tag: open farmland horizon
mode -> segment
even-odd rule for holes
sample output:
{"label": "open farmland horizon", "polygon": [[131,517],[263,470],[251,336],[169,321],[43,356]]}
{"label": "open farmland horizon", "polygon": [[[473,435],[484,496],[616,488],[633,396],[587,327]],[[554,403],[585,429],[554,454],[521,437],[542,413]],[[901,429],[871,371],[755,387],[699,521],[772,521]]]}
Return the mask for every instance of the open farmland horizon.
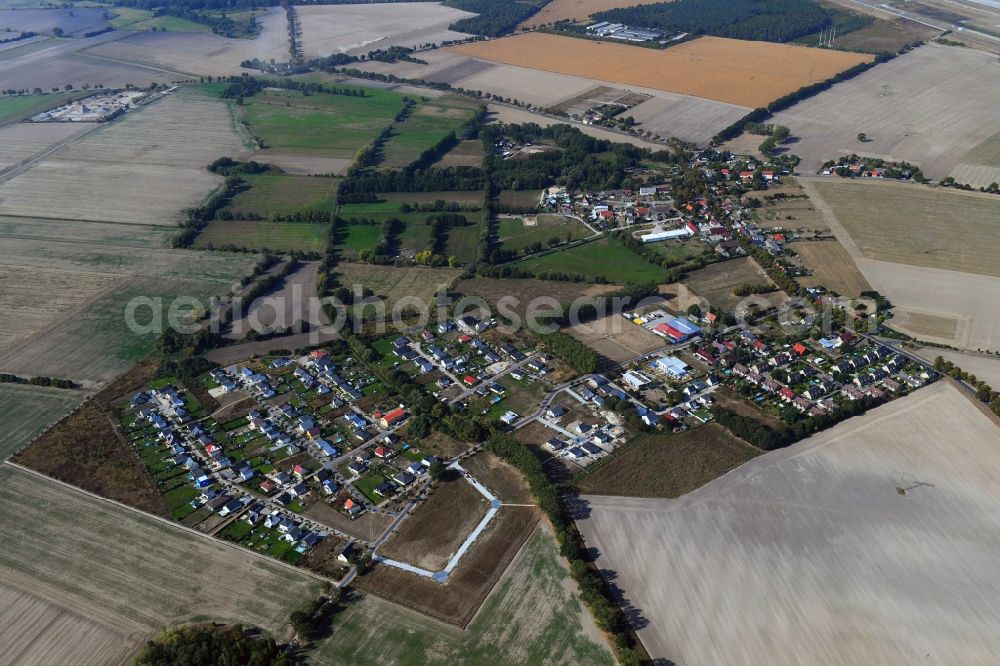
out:
{"label": "open farmland horizon", "polygon": [[991,610],[998,600],[991,573],[998,565],[997,498],[990,479],[1000,470],[995,423],[948,380],[780,451],[763,455],[678,500],[585,496],[580,501],[588,508],[578,524],[588,545],[598,550],[597,567],[610,574],[642,623],[638,631],[652,658],[669,658],[685,664],[834,662],[897,663],[931,657],[944,663],[987,661],[1000,649]]}

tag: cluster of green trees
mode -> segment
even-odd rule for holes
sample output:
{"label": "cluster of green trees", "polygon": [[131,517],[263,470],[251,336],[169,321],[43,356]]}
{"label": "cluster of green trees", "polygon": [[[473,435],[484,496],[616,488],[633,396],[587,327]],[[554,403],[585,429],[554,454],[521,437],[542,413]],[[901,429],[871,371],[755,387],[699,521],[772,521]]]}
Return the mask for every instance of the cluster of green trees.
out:
{"label": "cluster of green trees", "polygon": [[240,664],[248,666],[291,666],[296,662],[291,653],[286,652],[269,637],[252,637],[242,625],[231,626],[211,624],[197,624],[165,629],[153,640],[147,641],[133,661],[134,666],[168,666],[202,664]]}
{"label": "cluster of green trees", "polygon": [[760,144],[758,149],[764,156],[769,157],[773,156],[778,146],[786,140],[790,135],[790,131],[787,127],[779,125],[771,125],[772,130],[767,138]]}
{"label": "cluster of green trees", "polygon": [[758,294],[763,294],[772,293],[778,289],[772,285],[764,284],[744,283],[732,289],[734,294],[741,297]]}
{"label": "cluster of green trees", "polygon": [[666,32],[684,32],[758,41],[789,42],[803,36],[818,32],[832,25],[831,15],[823,7],[807,0],[676,0],[676,1],[609,10],[594,15],[594,19],[662,29]]}
{"label": "cluster of green trees", "polygon": [[271,164],[263,164],[252,160],[246,162],[234,160],[229,157],[221,157],[212,162],[207,168],[211,172],[222,176],[263,174],[268,173],[277,174],[284,173],[281,168]]}
{"label": "cluster of green trees", "polygon": [[1000,394],[996,391],[985,381],[978,378],[973,374],[966,372],[950,361],[946,361],[943,357],[937,356],[934,362],[934,367],[937,371],[969,384],[976,389],[976,398],[988,406],[993,413],[1000,416]]}
{"label": "cluster of green trees", "polygon": [[294,611],[290,615],[289,620],[298,637],[309,642],[321,637],[329,628],[330,621],[341,599],[341,594],[339,588],[331,587],[328,596],[320,596],[314,599],[306,600]]}
{"label": "cluster of green trees", "polygon": [[410,174],[388,169],[371,170],[346,178],[341,182],[337,196],[339,204],[354,203],[371,203],[379,201],[378,194],[384,192],[463,191],[481,190],[483,186],[483,172],[475,167],[457,166],[455,167],[434,167]]}
{"label": "cluster of green trees", "polygon": [[596,372],[599,367],[599,358],[596,352],[586,345],[572,337],[560,331],[545,334],[534,333],[541,345],[548,351],[558,357],[577,373],[588,374]]}
{"label": "cluster of green trees", "polygon": [[221,93],[221,97],[231,99],[240,99],[253,96],[267,88],[278,88],[298,91],[307,96],[313,94],[341,95],[345,96],[366,97],[368,92],[363,88],[354,88],[339,86],[329,86],[317,83],[309,83],[287,78],[265,79],[254,77],[245,74],[241,76],[218,77],[218,82],[224,82],[229,84]]}
{"label": "cluster of green trees", "polygon": [[26,384],[29,385],[69,389],[77,388],[78,384],[70,380],[41,376],[27,378],[12,374],[6,373],[0,374],[0,383]]}
{"label": "cluster of green trees", "polygon": [[514,31],[517,25],[536,13],[546,4],[549,0],[445,0],[444,4],[451,7],[476,14],[478,15],[462,19],[448,26],[451,30],[488,37],[497,37]]}
{"label": "cluster of green trees", "polygon": [[555,529],[561,555],[569,560],[571,575],[579,587],[581,598],[591,611],[599,628],[613,636],[619,662],[627,666],[637,665],[641,662],[634,635],[623,611],[617,605],[611,592],[591,561],[588,551],[562,498],[543,471],[542,464],[533,452],[512,437],[502,434],[495,434],[487,441],[486,449],[518,469],[526,478],[538,506],[546,515]]}

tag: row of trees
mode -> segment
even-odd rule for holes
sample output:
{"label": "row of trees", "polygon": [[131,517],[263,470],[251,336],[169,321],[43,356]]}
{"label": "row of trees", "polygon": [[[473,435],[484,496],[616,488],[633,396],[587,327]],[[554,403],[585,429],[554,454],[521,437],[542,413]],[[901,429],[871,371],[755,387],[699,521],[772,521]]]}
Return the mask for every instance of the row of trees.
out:
{"label": "row of trees", "polygon": [[26,384],[29,385],[69,389],[77,388],[78,384],[70,380],[41,376],[27,378],[12,374],[6,373],[0,374],[0,383]]}
{"label": "row of trees", "polygon": [[1000,393],[994,391],[991,385],[972,374],[965,371],[950,361],[946,361],[943,357],[937,356],[934,362],[934,367],[937,371],[969,384],[976,389],[976,398],[988,406],[994,414],[1000,416]]}
{"label": "row of trees", "polygon": [[477,15],[462,19],[448,26],[451,30],[488,37],[498,37],[514,31],[519,24],[536,13],[546,4],[549,0],[445,0],[445,5]]}
{"label": "row of trees", "polygon": [[487,441],[486,449],[518,469],[526,478],[538,506],[545,513],[555,530],[560,547],[560,554],[568,559],[572,577],[579,587],[581,598],[591,611],[599,628],[612,636],[620,663],[627,666],[638,665],[641,661],[634,636],[625,614],[617,605],[611,592],[591,561],[591,557],[562,498],[543,471],[542,464],[534,453],[510,435],[495,434]]}

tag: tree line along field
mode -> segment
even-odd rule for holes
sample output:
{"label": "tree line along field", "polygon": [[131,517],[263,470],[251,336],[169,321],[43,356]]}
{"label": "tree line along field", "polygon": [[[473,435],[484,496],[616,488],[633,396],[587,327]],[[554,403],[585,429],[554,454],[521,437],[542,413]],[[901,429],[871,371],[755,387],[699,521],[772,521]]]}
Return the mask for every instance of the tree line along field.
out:
{"label": "tree line along field", "polygon": [[[192,534],[176,527],[8,465],[0,465],[0,536],[6,545],[0,552],[0,596],[49,618],[49,622],[24,622],[26,616],[8,612],[0,616],[0,651],[30,642],[32,655],[49,655],[40,662],[80,661],[84,656],[101,663],[116,663],[162,626],[209,617],[217,621],[256,625],[283,638],[289,613],[305,599],[318,594],[322,585],[314,578],[217,541]],[[19,663],[16,654],[7,653],[10,663]],[[63,655],[68,646],[74,653]]]}
{"label": "tree line along field", "polygon": [[244,100],[242,112],[252,134],[260,138],[266,147],[258,154],[258,161],[267,162],[269,155],[276,154],[352,159],[360,148],[369,143],[393,118],[403,108],[402,96],[394,92],[373,88],[356,88],[364,91],[364,96],[313,94],[307,96],[298,91],[279,89],[270,89]]}
{"label": "tree line along field", "polygon": [[445,51],[489,61],[690,95],[748,107],[759,107],[809,84],[824,80],[855,65],[871,61],[873,56],[765,42],[754,42],[712,37],[702,37],[662,51],[623,44],[598,42],[557,35],[530,32],[499,39],[451,47]]}
{"label": "tree line along field", "polygon": [[665,278],[665,271],[647,262],[610,237],[606,237],[590,242],[586,242],[568,249],[528,258],[522,261],[511,264],[512,267],[539,275],[547,273],[562,273],[580,276],[585,279],[600,279],[617,284],[652,282],[662,282]]}
{"label": "tree line along field", "polygon": [[417,159],[426,150],[435,146],[452,131],[457,134],[462,125],[474,115],[479,105],[478,101],[457,94],[431,98],[423,98],[403,121],[394,125],[391,136],[382,149],[381,166],[397,168],[403,167]]}

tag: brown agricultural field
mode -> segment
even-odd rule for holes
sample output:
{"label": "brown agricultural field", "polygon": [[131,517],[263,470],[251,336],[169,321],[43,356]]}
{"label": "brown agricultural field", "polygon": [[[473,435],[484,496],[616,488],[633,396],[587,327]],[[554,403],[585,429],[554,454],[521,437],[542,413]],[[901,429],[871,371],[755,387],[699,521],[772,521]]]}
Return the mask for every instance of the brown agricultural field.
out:
{"label": "brown agricultural field", "polygon": [[563,20],[581,21],[596,13],[621,8],[664,2],[664,0],[552,0],[538,12],[520,24],[519,29],[529,29]]}
{"label": "brown agricultural field", "polygon": [[[422,577],[387,566],[378,566],[370,573],[355,580],[359,588],[413,609],[440,621],[464,627],[468,625],[491,590],[539,521],[540,511],[532,506],[503,506],[451,574],[447,584],[443,585]],[[516,469],[488,454],[480,454],[466,460],[462,464],[505,503],[532,504],[533,499],[526,482]]]}
{"label": "brown agricultural field", "polygon": [[484,154],[482,143],[479,139],[474,140],[466,140],[460,141],[458,145],[450,151],[438,162],[439,166],[445,167],[460,166],[479,166],[483,160]]}
{"label": "brown agricultural field", "polygon": [[857,298],[861,292],[872,289],[864,276],[858,269],[849,255],[838,240],[829,240],[794,242],[787,247],[798,254],[800,263],[812,271],[811,276],[797,278],[797,282],[805,287],[822,286],[843,296]]}
{"label": "brown agricultural field", "polygon": [[883,261],[1000,277],[1000,234],[993,233],[1000,216],[1000,197],[945,188],[933,188],[887,182],[878,182],[829,178],[817,178],[810,181],[822,199],[831,209],[865,257]]}
{"label": "brown agricultural field", "polygon": [[596,298],[602,295],[620,289],[615,285],[592,285],[580,283],[526,279],[504,279],[476,277],[460,281],[455,287],[455,291],[464,296],[481,298],[494,307],[500,298],[513,296],[518,302],[510,308],[523,318],[531,301],[538,297],[548,297],[556,299],[559,303],[568,304],[579,298]]}
{"label": "brown agricultural field", "polygon": [[[684,284],[700,297],[706,299],[710,305],[724,311],[730,311],[737,306],[742,299],[733,293],[735,288],[743,284],[773,284],[755,261],[750,256],[711,264],[692,272],[686,278]],[[776,303],[786,298],[782,291],[763,295],[769,302]]]}
{"label": "brown agricultural field", "polygon": [[722,426],[711,424],[674,435],[642,435],[618,453],[590,466],[584,474],[577,478],[574,485],[580,493],[591,495],[614,495],[634,497],[656,497],[675,498],[702,486],[759,455],[762,452],[732,435]]}
{"label": "brown agricultural field", "polygon": [[821,81],[857,64],[871,61],[871,56],[781,44],[704,37],[661,51],[622,44],[598,42],[535,32],[452,47],[448,50],[478,59],[625,84],[641,86],[752,107],[766,106],[771,101],[811,83]]}
{"label": "brown agricultural field", "polygon": [[468,535],[486,514],[490,505],[483,496],[457,472],[450,470],[433,486],[428,498],[412,511],[392,536],[378,551],[382,555],[432,571],[441,571]]}
{"label": "brown agricultural field", "polygon": [[590,322],[578,324],[563,331],[616,363],[622,363],[632,358],[652,351],[666,345],[666,341],[654,333],[618,315],[612,314]]}
{"label": "brown agricultural field", "polygon": [[164,625],[204,619],[260,626],[282,640],[289,638],[288,616],[304,599],[318,595],[322,583],[306,574],[223,543],[189,533],[176,526],[93,497],[8,464],[0,466],[0,576],[0,606],[9,611],[14,603],[27,613],[0,613],[0,659],[5,663],[127,663],[127,655]]}
{"label": "brown agricultural field", "polygon": [[149,362],[138,365],[56,424],[11,458],[14,462],[64,482],[156,515],[169,516],[166,505],[148,472],[123,434],[109,405],[113,401],[145,384],[152,378],[155,367]]}

